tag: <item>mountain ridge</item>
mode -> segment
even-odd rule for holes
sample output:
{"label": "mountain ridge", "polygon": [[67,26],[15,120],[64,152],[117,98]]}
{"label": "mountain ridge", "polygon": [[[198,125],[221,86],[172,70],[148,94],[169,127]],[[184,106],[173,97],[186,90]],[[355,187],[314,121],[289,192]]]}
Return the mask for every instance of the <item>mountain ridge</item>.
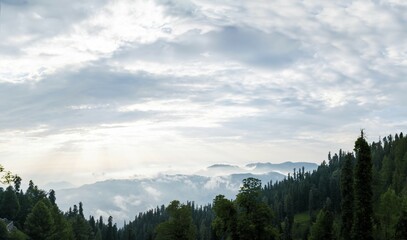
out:
{"label": "mountain ridge", "polygon": [[[153,177],[125,179],[108,179],[89,184],[85,184],[78,187],[56,190],[57,196],[57,201],[62,210],[66,211],[71,207],[81,201],[85,207],[85,215],[102,216],[104,217],[113,216],[117,223],[129,220],[140,212],[143,212],[177,199],[182,202],[193,201],[199,205],[205,205],[211,203],[216,195],[221,193],[228,198],[233,198],[238,191],[244,178],[252,177],[260,179],[264,185],[270,181],[274,182],[283,180],[286,176],[280,172],[286,164],[282,163],[276,165],[276,170],[272,171],[269,167],[255,171],[234,165],[218,164],[212,165],[206,168],[210,170],[214,168],[219,169],[230,169],[230,165],[234,171],[225,171],[223,175],[219,175],[219,172],[204,171],[199,173],[185,174],[159,174]],[[308,165],[307,171],[311,171],[317,168],[317,164]],[[207,176],[201,174],[207,172]]]}

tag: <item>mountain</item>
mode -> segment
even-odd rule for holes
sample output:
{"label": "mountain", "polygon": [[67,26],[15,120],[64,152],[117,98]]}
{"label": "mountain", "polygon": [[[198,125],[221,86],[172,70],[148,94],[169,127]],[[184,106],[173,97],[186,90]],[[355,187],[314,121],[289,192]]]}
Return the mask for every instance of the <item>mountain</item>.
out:
{"label": "mountain", "polygon": [[[273,165],[271,165],[257,163],[250,168],[223,164],[218,164],[210,166],[198,174],[188,175],[174,174],[176,175],[163,174],[150,178],[118,180],[107,180],[81,186],[77,188],[63,189],[56,190],[58,204],[63,211],[66,211],[75,204],[82,200],[85,211],[85,215],[102,216],[106,218],[111,215],[119,225],[125,220],[132,220],[138,213],[166,204],[175,199],[182,201],[180,202],[194,201],[198,205],[205,205],[212,202],[215,196],[219,194],[223,194],[228,198],[234,198],[240,187],[242,180],[249,177],[259,178],[264,185],[271,180],[272,182],[283,180],[286,176],[279,172],[271,170]],[[289,167],[284,164],[277,164],[275,169],[280,171]],[[307,170],[313,170],[316,166],[303,164]],[[292,162],[287,165],[292,166]]]}
{"label": "mountain", "polygon": [[292,173],[294,168],[298,170],[304,167],[305,171],[312,171],[317,169],[318,165],[314,163],[304,162],[284,162],[282,163],[254,163],[248,164],[247,163],[246,168],[250,168],[253,173],[262,173],[266,172],[273,171],[279,172],[286,175],[289,173]]}
{"label": "mountain", "polygon": [[57,182],[50,182],[44,185],[44,188],[47,189],[59,190],[61,189],[74,188],[75,186],[75,185],[69,182],[65,181],[61,181]]}
{"label": "mountain", "polygon": [[199,171],[194,174],[208,176],[223,176],[231,174],[246,172],[250,172],[250,170],[234,165],[224,164],[215,164],[210,166],[205,169]]}

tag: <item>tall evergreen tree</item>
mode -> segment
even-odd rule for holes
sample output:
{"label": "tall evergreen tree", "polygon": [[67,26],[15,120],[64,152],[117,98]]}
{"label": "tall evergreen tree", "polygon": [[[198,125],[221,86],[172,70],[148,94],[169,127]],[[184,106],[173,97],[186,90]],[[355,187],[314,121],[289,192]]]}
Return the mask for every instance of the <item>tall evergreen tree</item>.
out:
{"label": "tall evergreen tree", "polygon": [[212,223],[212,225],[218,237],[222,239],[229,239],[244,240],[248,239],[257,240],[267,240],[276,239],[276,230],[273,226],[273,213],[271,207],[263,201],[261,187],[261,180],[254,178],[248,178],[243,180],[243,185],[236,197],[235,201],[226,200],[223,195],[219,195],[215,198],[213,207],[216,217]]}
{"label": "tall evergreen tree", "polygon": [[353,173],[352,156],[350,153],[346,157],[341,170],[341,180],[340,184],[341,188],[341,231],[342,239],[346,240],[351,239],[351,231],[353,223],[354,205]]}
{"label": "tall evergreen tree", "polygon": [[330,240],[334,239],[333,232],[333,222],[334,218],[333,214],[329,209],[328,207],[324,207],[319,213],[317,217],[316,221],[312,226],[311,230],[311,234],[309,238],[309,240]]}
{"label": "tall evergreen tree", "polygon": [[79,216],[82,218],[84,218],[83,207],[83,206],[82,202],[79,202]]}
{"label": "tall evergreen tree", "polygon": [[12,186],[8,186],[5,192],[4,191],[2,202],[1,200],[0,216],[4,217],[10,220],[15,220],[15,219],[17,215],[20,210],[20,205],[16,194]]}
{"label": "tall evergreen tree", "polygon": [[371,153],[370,148],[364,137],[363,129],[361,135],[355,143],[356,164],[355,171],[355,212],[353,230],[353,239],[362,240],[373,240],[372,232],[373,228],[372,219],[373,212],[372,203],[372,170]]}
{"label": "tall evergreen tree", "polygon": [[106,240],[114,240],[113,224],[113,217],[111,216],[109,216],[108,221],[107,232],[106,236]]}
{"label": "tall evergreen tree", "polygon": [[31,212],[28,216],[25,224],[26,232],[31,238],[33,240],[44,240],[50,237],[52,234],[54,223],[51,212],[44,200],[40,200],[34,207]]}
{"label": "tall evergreen tree", "polygon": [[224,195],[219,195],[215,197],[213,204],[213,211],[215,212],[216,216],[212,223],[212,227],[216,235],[221,239],[238,239],[237,230],[237,211],[235,206],[232,200],[227,200]]}
{"label": "tall evergreen tree", "polygon": [[196,229],[193,223],[191,207],[187,205],[181,204],[178,200],[173,200],[166,209],[170,217],[168,221],[162,223],[157,226],[156,231],[157,234],[155,240],[191,240],[196,239]]}
{"label": "tall evergreen tree", "polygon": [[75,239],[74,232],[73,234],[72,226],[56,206],[51,206],[50,210],[53,217],[54,224],[53,231],[52,235],[47,240],[78,240],[80,239]]}
{"label": "tall evergreen tree", "polygon": [[400,206],[402,205],[402,201],[400,197],[396,195],[395,191],[393,189],[389,188],[386,192],[381,195],[376,208],[375,207],[375,212],[377,217],[380,222],[380,226],[383,239],[391,239],[394,235],[395,229],[394,229],[400,214]]}
{"label": "tall evergreen tree", "polygon": [[48,195],[48,198],[52,204],[53,205],[55,206],[56,204],[56,200],[55,191],[52,189],[51,189]]}

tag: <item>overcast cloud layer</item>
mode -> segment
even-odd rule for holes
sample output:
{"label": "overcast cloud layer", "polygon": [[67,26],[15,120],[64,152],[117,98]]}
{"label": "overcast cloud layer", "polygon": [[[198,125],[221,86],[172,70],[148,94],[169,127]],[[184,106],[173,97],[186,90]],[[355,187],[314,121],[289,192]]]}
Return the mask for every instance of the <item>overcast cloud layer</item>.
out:
{"label": "overcast cloud layer", "polygon": [[160,171],[193,171],[213,163],[241,164],[257,161],[301,161],[322,162],[329,151],[351,150],[360,129],[365,128],[370,142],[384,136],[406,130],[407,103],[407,3],[403,0],[365,1],[285,0],[265,1],[159,0],[153,1],[119,0],[58,1],[50,0],[2,0],[0,23],[0,160],[6,168],[39,182],[68,180],[77,184],[101,179],[153,173]]}

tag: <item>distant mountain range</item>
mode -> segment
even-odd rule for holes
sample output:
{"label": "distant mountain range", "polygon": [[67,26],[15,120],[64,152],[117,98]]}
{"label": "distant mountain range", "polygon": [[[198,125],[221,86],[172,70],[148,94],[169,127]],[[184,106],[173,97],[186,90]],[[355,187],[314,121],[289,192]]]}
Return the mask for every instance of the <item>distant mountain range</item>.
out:
{"label": "distant mountain range", "polygon": [[285,162],[283,163],[255,163],[247,164],[246,166],[247,168],[251,168],[254,173],[261,172],[259,173],[270,171],[276,171],[282,173],[286,175],[289,173],[293,173],[294,169],[298,170],[304,167],[305,171],[308,171],[313,170],[317,168],[317,164],[313,163],[305,162]]}
{"label": "distant mountain range", "polygon": [[[163,174],[150,178],[119,180],[107,180],[81,186],[82,187],[63,189],[56,189],[57,198],[57,202],[61,209],[65,211],[80,201],[84,204],[85,215],[102,216],[106,218],[111,215],[119,225],[126,220],[131,220],[139,213],[163,204],[167,205],[171,201],[176,199],[182,202],[193,201],[198,205],[205,205],[212,202],[215,196],[219,194],[223,194],[228,198],[234,198],[240,187],[242,180],[249,177],[254,177],[260,179],[264,185],[270,181],[276,182],[283,179],[288,172],[292,172],[294,168],[299,169],[304,167],[306,171],[311,171],[317,168],[317,164],[302,162],[285,162],[280,164],[264,163],[253,163],[242,167],[224,164],[218,164],[210,166],[205,169],[194,174],[188,175],[174,174],[176,175]],[[54,184],[58,186],[63,185],[69,186],[68,182],[63,184]]]}

